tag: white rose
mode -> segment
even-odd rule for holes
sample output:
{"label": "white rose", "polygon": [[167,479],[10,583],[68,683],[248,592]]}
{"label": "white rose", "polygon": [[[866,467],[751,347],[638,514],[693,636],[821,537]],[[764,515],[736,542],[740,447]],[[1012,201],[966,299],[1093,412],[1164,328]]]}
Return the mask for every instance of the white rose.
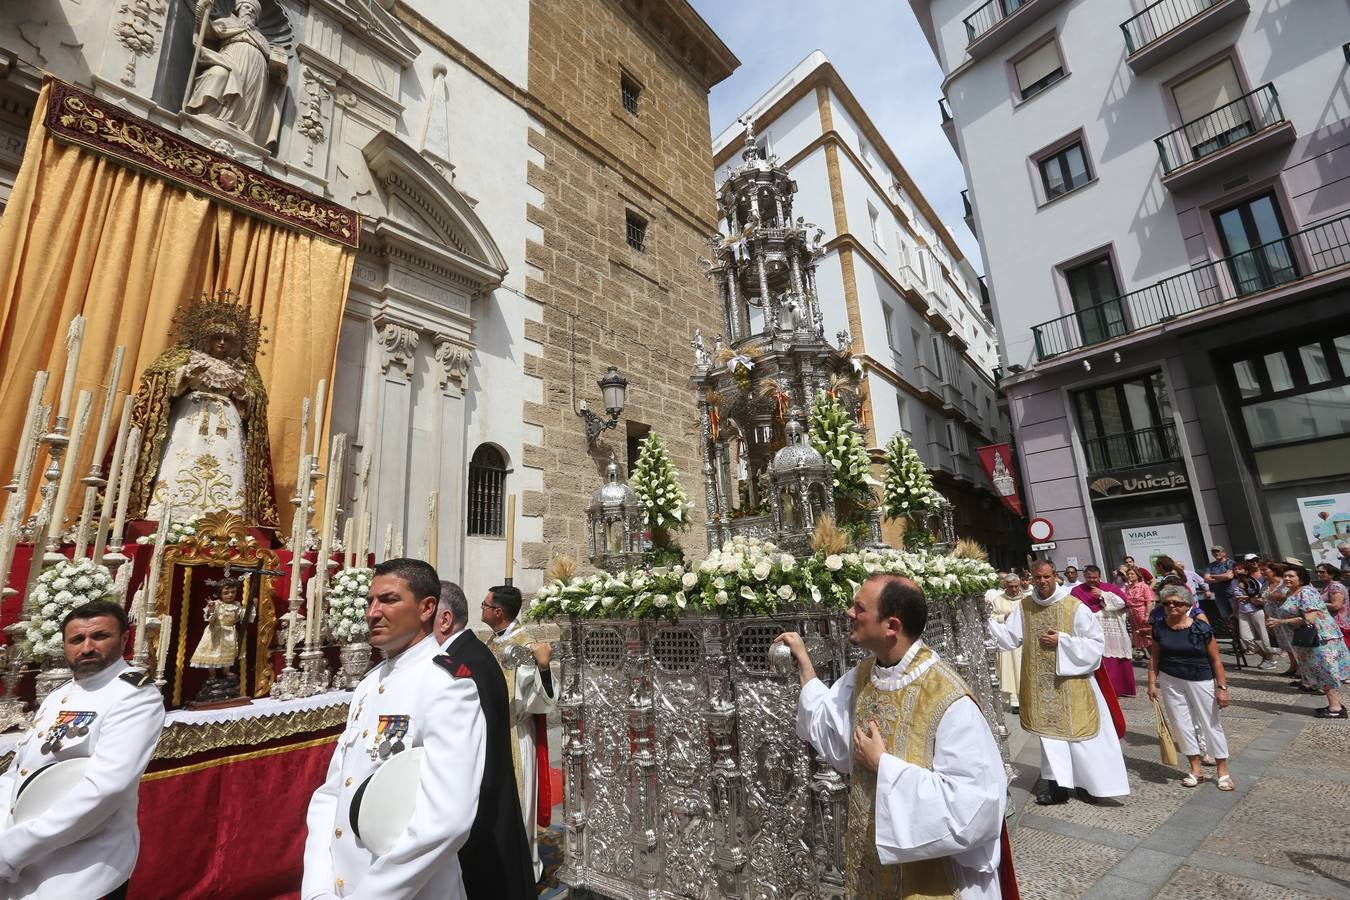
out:
{"label": "white rose", "polygon": [[767,579],[773,569],[769,562],[765,561],[757,564],[754,568],[753,573],[756,579],[761,581]]}
{"label": "white rose", "polygon": [[793,588],[789,585],[785,584],[780,586],[777,593],[780,598],[784,600],[789,600],[793,598],[794,594]]}
{"label": "white rose", "polygon": [[723,590],[726,586],[724,578],[718,577],[713,580],[713,587],[717,590]]}
{"label": "white rose", "polygon": [[783,571],[786,572],[792,571],[795,567],[796,563],[794,557],[789,554],[782,554],[780,558],[780,564]]}
{"label": "white rose", "polygon": [[740,563],[739,559],[733,556],[725,559],[720,563],[719,570],[725,574],[731,574],[736,572],[739,567]]}
{"label": "white rose", "polygon": [[659,608],[663,608],[667,606],[669,602],[668,596],[664,594],[656,594],[653,599],[653,605]]}
{"label": "white rose", "polygon": [[66,591],[70,586],[71,579],[67,577],[61,576],[54,579],[51,584],[52,588],[58,591]]}
{"label": "white rose", "polygon": [[697,583],[697,576],[693,573],[686,573],[682,576],[681,583],[683,588],[690,589],[694,587]]}
{"label": "white rose", "polygon": [[724,591],[718,591],[715,596],[715,600],[718,605],[726,605],[729,599],[728,594]]}
{"label": "white rose", "polygon": [[710,557],[699,564],[699,570],[705,574],[709,574],[713,572],[718,568],[718,564],[716,560]]}
{"label": "white rose", "polygon": [[837,554],[830,554],[824,561],[826,567],[831,571],[839,571],[843,565],[843,560]]}

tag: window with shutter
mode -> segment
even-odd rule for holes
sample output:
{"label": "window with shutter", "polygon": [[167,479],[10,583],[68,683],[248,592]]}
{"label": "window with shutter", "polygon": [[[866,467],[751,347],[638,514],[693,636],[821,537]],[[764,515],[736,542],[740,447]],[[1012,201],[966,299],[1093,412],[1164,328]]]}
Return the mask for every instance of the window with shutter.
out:
{"label": "window with shutter", "polygon": [[1191,149],[1195,160],[1253,133],[1251,114],[1247,104],[1243,99],[1243,91],[1231,60],[1224,60],[1172,88],[1173,93],[1184,128],[1186,140]]}
{"label": "window with shutter", "polygon": [[1050,39],[1013,64],[1018,84],[1023,100],[1033,96],[1064,77],[1064,71],[1056,42]]}

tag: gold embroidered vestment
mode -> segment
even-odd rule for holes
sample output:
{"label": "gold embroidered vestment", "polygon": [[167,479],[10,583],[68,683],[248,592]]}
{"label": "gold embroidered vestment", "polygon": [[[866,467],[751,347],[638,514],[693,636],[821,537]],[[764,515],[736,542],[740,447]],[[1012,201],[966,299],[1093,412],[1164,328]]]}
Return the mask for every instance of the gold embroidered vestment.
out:
{"label": "gold embroidered vestment", "polygon": [[1093,675],[1063,676],[1057,674],[1057,648],[1042,648],[1037,637],[1049,630],[1072,635],[1074,615],[1081,603],[1077,598],[1067,595],[1055,603],[1043,606],[1030,597],[1024,598],[1021,605],[1023,625],[1022,671],[1019,688],[1020,720],[1024,730],[1041,736],[1073,742],[1090,739],[1098,733],[1100,725],[1096,700],[1090,684]]}
{"label": "gold embroidered vestment", "polygon": [[[938,726],[947,709],[960,697],[971,695],[968,687],[954,669],[940,659],[917,679],[899,690],[881,690],[873,685],[871,677],[875,659],[869,658],[860,663],[856,676],[852,721],[858,726],[875,719],[889,753],[909,763],[931,769]],[[855,766],[851,774],[846,845],[846,881],[848,897],[864,900],[922,900],[957,897],[944,857],[894,865],[882,865],[876,849],[875,800],[878,774]],[[907,672],[933,659],[934,653],[926,645],[915,655]]]}

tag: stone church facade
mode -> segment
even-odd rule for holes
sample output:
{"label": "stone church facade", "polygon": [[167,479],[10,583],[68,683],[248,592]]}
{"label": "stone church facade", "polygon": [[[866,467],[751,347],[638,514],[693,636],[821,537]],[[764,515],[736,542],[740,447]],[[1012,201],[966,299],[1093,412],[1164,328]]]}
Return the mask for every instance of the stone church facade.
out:
{"label": "stone church facade", "polygon": [[[436,565],[476,598],[505,576],[508,496],[517,496],[515,582],[529,593],[555,552],[584,558],[584,506],[612,450],[626,463],[632,438],[650,428],[668,439],[690,488],[699,478],[687,377],[692,330],[715,331],[715,300],[697,262],[704,235],[715,230],[706,92],[738,63],[684,0],[639,3],[616,0],[498,0],[491,4],[345,0],[264,0],[262,15],[289,28],[287,60],[276,87],[277,128],[241,136],[181,110],[193,56],[194,4],[181,0],[130,0],[121,4],[38,0],[0,7],[0,208],[14,181],[44,71],[220,153],[361,212],[362,231],[334,367],[331,430],[352,435],[343,494],[350,498],[362,467],[371,469],[372,549],[381,555],[387,533],[412,556],[427,548],[427,495],[439,493]],[[599,407],[595,379],[614,364],[630,381],[628,408],[590,454],[572,400],[574,342],[577,397]],[[646,225],[642,251],[626,238],[629,221]],[[232,0],[216,0],[212,16],[232,13]],[[271,353],[302,336],[276,335]],[[636,85],[636,115],[624,106]]]}

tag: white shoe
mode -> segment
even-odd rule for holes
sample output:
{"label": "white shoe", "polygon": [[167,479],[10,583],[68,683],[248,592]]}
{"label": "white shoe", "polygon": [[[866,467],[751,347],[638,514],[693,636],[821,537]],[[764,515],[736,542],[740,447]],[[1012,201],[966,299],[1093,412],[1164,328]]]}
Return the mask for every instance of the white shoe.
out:
{"label": "white shoe", "polygon": [[1276,662],[1272,659],[1265,659],[1256,667],[1261,670],[1270,670],[1276,668]]}

